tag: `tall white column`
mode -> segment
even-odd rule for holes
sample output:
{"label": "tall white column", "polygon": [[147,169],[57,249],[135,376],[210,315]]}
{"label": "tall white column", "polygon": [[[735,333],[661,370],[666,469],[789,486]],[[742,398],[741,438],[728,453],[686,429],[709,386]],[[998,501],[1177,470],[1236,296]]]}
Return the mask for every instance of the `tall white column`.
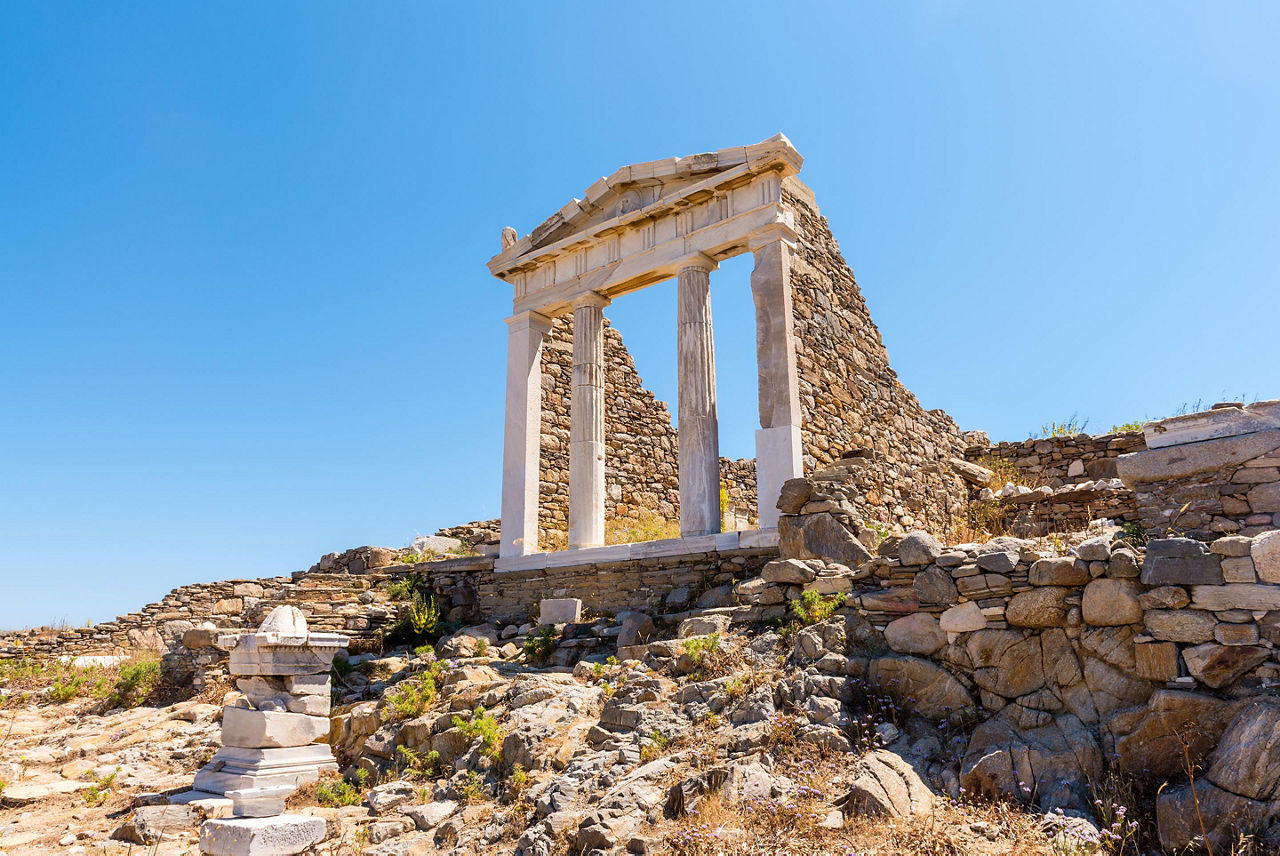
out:
{"label": "tall white column", "polygon": [[569,516],[569,548],[600,546],[604,543],[605,481],[604,394],[603,308],[611,301],[597,294],[591,293],[574,299],[570,451]]}
{"label": "tall white column", "polygon": [[776,528],[780,512],[776,506],[784,481],[803,475],[801,432],[802,416],[800,405],[790,274],[793,247],[789,242],[775,233],[752,238],[755,265],[750,279],[756,316],[759,412],[761,428],[756,434],[756,460],[759,528]]}
{"label": "tall white column", "polygon": [[680,269],[678,276],[678,366],[679,396],[678,433],[680,516],[681,535],[687,537],[720,532],[718,423],[713,333],[709,288],[709,274],[717,265],[706,256],[698,256]]}
{"label": "tall white column", "polygon": [[535,312],[523,312],[507,319],[509,330],[501,514],[501,557],[528,555],[537,551],[541,410],[541,358],[544,339],[551,327],[550,319]]}

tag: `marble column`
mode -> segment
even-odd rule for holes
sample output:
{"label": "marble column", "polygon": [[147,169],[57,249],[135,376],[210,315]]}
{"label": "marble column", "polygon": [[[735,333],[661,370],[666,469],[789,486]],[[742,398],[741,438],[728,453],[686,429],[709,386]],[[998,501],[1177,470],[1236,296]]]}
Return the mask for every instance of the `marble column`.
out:
{"label": "marble column", "polygon": [[714,348],[709,288],[711,271],[717,266],[708,257],[700,256],[681,267],[678,276],[678,421],[680,524],[682,536],[689,537],[720,532],[718,424]]}
{"label": "marble column", "polygon": [[754,254],[755,264],[750,280],[756,314],[757,356],[759,408],[761,429],[756,432],[758,515],[760,529],[776,528],[780,514],[776,506],[784,481],[803,475],[801,432],[802,417],[800,404],[790,274],[793,247],[787,240],[774,234],[760,237],[752,236],[751,248]]}
{"label": "marble column", "polygon": [[551,320],[535,312],[523,312],[506,319],[509,330],[501,514],[501,557],[526,555],[537,552],[541,411],[541,358],[544,339],[551,327]]}
{"label": "marble column", "polygon": [[604,544],[605,484],[604,397],[603,309],[611,301],[597,294],[589,293],[573,301],[573,361],[571,402],[569,512],[568,547],[573,548],[600,546]]}

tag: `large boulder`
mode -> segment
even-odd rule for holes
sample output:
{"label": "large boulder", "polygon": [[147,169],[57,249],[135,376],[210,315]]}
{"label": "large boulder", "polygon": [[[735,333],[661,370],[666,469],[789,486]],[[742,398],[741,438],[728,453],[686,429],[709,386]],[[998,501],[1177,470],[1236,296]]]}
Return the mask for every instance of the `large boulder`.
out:
{"label": "large boulder", "polygon": [[934,795],[911,765],[895,753],[882,749],[870,752],[858,760],[853,769],[849,793],[837,803],[846,815],[870,815],[898,817],[929,814],[933,809]]}
{"label": "large boulder", "polygon": [[1044,586],[1016,594],[1009,600],[1006,609],[1006,622],[1012,626],[1037,628],[1061,626],[1066,623],[1067,616],[1071,609],[1068,599],[1075,592],[1071,589],[1059,586]]}
{"label": "large boulder", "polygon": [[933,536],[921,529],[907,533],[903,538],[898,547],[899,560],[903,566],[925,566],[933,563],[943,552],[943,547]]}
{"label": "large boulder", "polygon": [[935,653],[946,645],[946,634],[941,630],[937,619],[926,613],[915,613],[895,620],[889,623],[884,630],[884,639],[891,649],[899,653],[929,655]]}
{"label": "large boulder", "polygon": [[1237,714],[1223,734],[1210,758],[1205,778],[1222,789],[1252,799],[1266,801],[1280,800],[1280,700],[1269,698],[1249,703]]}
{"label": "large boulder", "polygon": [[1192,677],[1215,689],[1230,686],[1249,671],[1267,659],[1271,649],[1259,646],[1223,645],[1216,643],[1207,643],[1183,650],[1183,658]]}
{"label": "large boulder", "polygon": [[1058,808],[1088,811],[1090,807],[1088,783],[1099,780],[1103,771],[1102,754],[1094,737],[1079,719],[1069,714],[1060,714],[1043,727],[1018,728],[999,715],[978,726],[970,741],[961,767],[961,784],[969,794],[1037,804],[1043,811]]}
{"label": "large boulder", "polygon": [[1233,715],[1237,705],[1204,693],[1159,689],[1154,692],[1146,705],[1121,712],[1110,719],[1106,727],[1113,739],[1115,764],[1122,772],[1166,778],[1171,778],[1184,774],[1184,749],[1194,767],[1198,768],[1205,757],[1217,744]]}
{"label": "large boulder", "polygon": [[810,559],[819,558],[855,568],[872,558],[872,554],[864,544],[860,541],[831,514],[825,512],[815,514],[782,517],[779,523],[780,552],[783,558],[800,559]]}
{"label": "large boulder", "polygon": [[1182,853],[1192,846],[1192,852],[1205,852],[1202,843],[1207,843],[1214,853],[1231,853],[1240,836],[1254,833],[1280,815],[1277,804],[1252,800],[1222,789],[1203,779],[1197,779],[1194,784],[1163,790],[1157,798],[1156,807],[1158,837],[1166,851]]}
{"label": "large boulder", "polygon": [[1240,709],[1218,741],[1217,747],[1210,756],[1203,776],[1190,785],[1164,792],[1157,799],[1157,823],[1161,843],[1168,849],[1183,849],[1203,833],[1209,845],[1219,852],[1225,852],[1243,835],[1253,835],[1280,816],[1280,701],[1268,697],[1250,702]]}
{"label": "large boulder", "polygon": [[874,691],[889,695],[898,704],[925,718],[958,722],[968,719],[975,712],[975,703],[969,691],[950,673],[929,661],[914,657],[880,657],[870,662],[866,679]]}

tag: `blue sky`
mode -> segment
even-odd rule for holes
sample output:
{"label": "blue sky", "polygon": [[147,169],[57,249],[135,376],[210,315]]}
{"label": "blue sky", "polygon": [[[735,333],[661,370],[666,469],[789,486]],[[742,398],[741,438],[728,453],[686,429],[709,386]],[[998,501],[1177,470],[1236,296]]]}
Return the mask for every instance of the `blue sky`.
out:
{"label": "blue sky", "polygon": [[[110,619],[192,581],[282,574],[307,567],[323,553],[366,543],[401,545],[420,532],[498,513],[507,286],[486,274],[504,224],[524,232],[620,165],[759,141],[782,130],[807,158],[804,173],[856,273],[900,376],[928,408],[945,407],[963,427],[1017,440],[1075,414],[1093,430],[1229,396],[1277,398],[1280,241],[1280,5],[1272,3],[951,2],[908,3],[381,4],[9,3],[0,12],[0,492],[0,627]],[[750,457],[755,404],[748,261],[740,258],[713,275],[724,454]],[[650,387],[674,399],[675,294],[662,284],[609,307]]]}

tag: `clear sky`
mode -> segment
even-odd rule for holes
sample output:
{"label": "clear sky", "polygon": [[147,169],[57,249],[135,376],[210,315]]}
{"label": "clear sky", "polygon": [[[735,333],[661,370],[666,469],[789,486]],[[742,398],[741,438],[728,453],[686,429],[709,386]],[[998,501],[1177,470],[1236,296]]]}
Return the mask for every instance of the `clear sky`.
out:
{"label": "clear sky", "polygon": [[[498,515],[507,287],[484,269],[508,223],[524,234],[599,177],[624,164],[755,142],[784,131],[807,158],[802,177],[814,190],[859,281],[902,380],[924,403],[998,439],[1020,439],[1076,414],[1092,430],[1231,397],[1279,398],[1280,4],[1269,2],[582,3],[166,3],[5,3],[0,18],[0,627],[111,619],[188,582],[281,574],[308,567],[323,553],[363,544],[400,545],[445,525]],[[750,457],[756,407],[747,260],[739,258],[713,275],[724,454]],[[661,284],[607,309],[659,397],[674,399],[675,293]]]}

